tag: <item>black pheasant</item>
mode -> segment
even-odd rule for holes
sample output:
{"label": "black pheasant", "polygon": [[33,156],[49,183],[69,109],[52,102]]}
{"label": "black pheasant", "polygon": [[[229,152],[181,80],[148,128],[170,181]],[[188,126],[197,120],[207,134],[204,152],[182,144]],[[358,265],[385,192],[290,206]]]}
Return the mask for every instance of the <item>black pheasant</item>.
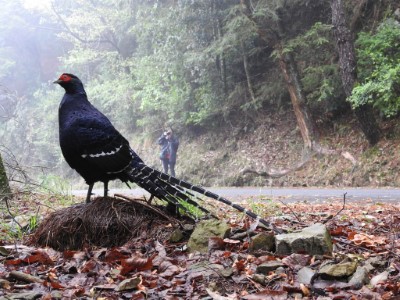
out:
{"label": "black pheasant", "polygon": [[193,200],[194,196],[190,191],[195,192],[229,205],[253,218],[257,219],[266,226],[270,226],[269,222],[262,219],[252,212],[218,195],[199,187],[161,172],[146,165],[142,160],[131,148],[128,141],[116,130],[107,117],[98,110],[89,102],[83,85],[79,78],[72,74],[63,73],[56,82],[66,90],[59,107],[59,136],[62,153],[69,166],[77,171],[85,180],[89,186],[86,201],[89,202],[93,187],[95,182],[104,182],[104,196],[107,196],[109,180],[119,179],[124,182],[133,182],[150,193],[151,195],[180,207],[180,200],[185,201],[208,213],[206,209],[201,207]]}

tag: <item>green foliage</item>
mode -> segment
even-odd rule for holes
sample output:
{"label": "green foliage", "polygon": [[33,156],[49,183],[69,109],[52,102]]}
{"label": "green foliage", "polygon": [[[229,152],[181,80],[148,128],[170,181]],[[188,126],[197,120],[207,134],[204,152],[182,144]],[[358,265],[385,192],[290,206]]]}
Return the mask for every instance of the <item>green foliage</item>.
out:
{"label": "green foliage", "polygon": [[357,40],[358,72],[360,84],[355,87],[351,96],[349,99],[354,107],[368,103],[380,110],[385,116],[395,116],[400,110],[400,24],[392,19],[388,19],[381,24],[375,33],[361,32]]}
{"label": "green foliage", "polygon": [[338,65],[332,59],[335,49],[331,32],[332,26],[318,22],[303,34],[301,34],[290,40],[285,45],[283,51],[288,52],[293,54],[298,62],[299,71],[301,72],[304,91],[311,106],[324,105],[327,110],[335,109],[340,105],[343,98],[342,89]]}
{"label": "green foliage", "polygon": [[[285,52],[292,53],[298,66],[307,98],[312,105],[336,106],[342,97],[336,62],[332,59],[334,51],[330,26],[323,23],[327,19],[325,12],[329,7],[326,1],[297,0],[293,1],[274,0],[236,1],[221,0],[175,1],[143,0],[132,1],[110,0],[89,1],[79,0],[54,0],[52,8],[29,11],[20,2],[0,0],[2,6],[0,30],[0,82],[15,94],[15,102],[0,97],[0,106],[7,107],[10,117],[0,123],[0,135],[4,144],[15,152],[23,165],[44,167],[42,172],[35,172],[36,179],[42,180],[42,173],[58,174],[62,177],[78,177],[64,162],[58,144],[57,109],[64,91],[60,87],[50,84],[62,71],[77,74],[84,83],[90,100],[111,119],[120,132],[130,140],[141,132],[154,137],[167,125],[182,132],[187,128],[208,128],[212,130],[221,125],[243,126],[263,115],[265,109],[281,109],[288,96],[277,62],[270,58],[278,42],[282,42]],[[379,78],[393,84],[384,87],[394,92],[399,81],[395,61],[380,64]],[[371,79],[368,88],[376,93],[374,84],[383,85],[372,75],[377,65],[361,62],[362,77]],[[278,28],[278,20],[284,25],[282,34]],[[387,90],[381,90],[384,95],[388,95]],[[391,112],[397,110],[392,104]],[[44,184],[51,185],[47,178]]]}

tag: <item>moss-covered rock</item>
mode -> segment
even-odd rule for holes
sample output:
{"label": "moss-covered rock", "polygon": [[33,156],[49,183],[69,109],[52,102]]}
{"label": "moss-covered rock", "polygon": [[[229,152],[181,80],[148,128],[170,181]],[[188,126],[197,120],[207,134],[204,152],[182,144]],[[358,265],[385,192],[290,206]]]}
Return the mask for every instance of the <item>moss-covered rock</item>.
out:
{"label": "moss-covered rock", "polygon": [[213,237],[217,237],[224,238],[229,234],[230,230],[230,226],[224,222],[219,220],[205,220],[198,223],[190,238],[188,242],[188,248],[190,252],[195,252],[197,251],[203,253],[207,253],[208,249],[208,244],[209,238]]}

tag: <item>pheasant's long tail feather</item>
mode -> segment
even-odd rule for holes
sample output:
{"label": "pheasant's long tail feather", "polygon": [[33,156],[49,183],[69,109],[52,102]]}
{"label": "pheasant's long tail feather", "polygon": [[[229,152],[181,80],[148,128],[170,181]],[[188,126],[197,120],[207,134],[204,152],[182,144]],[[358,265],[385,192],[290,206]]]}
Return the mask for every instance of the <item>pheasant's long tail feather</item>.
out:
{"label": "pheasant's long tail feather", "polygon": [[149,193],[162,200],[164,200],[179,207],[188,213],[191,214],[180,202],[179,199],[195,207],[210,217],[217,218],[216,216],[193,200],[191,198],[193,195],[184,190],[180,187],[174,185],[163,179],[159,177],[157,173],[151,172],[143,172],[139,169],[134,167],[128,172],[130,180],[136,183],[141,187],[148,191]]}
{"label": "pheasant's long tail feather", "polygon": [[[199,186],[193,185],[187,182],[161,172],[150,167],[142,163],[136,164],[133,168],[135,169],[135,173],[141,176],[149,176],[153,177],[155,176],[160,179],[164,182],[169,183],[169,186],[176,187],[180,187],[175,189],[175,193],[182,193],[178,188],[184,188],[198,193],[205,196],[216,200],[232,207],[258,221],[262,224],[273,229],[274,231],[279,231],[267,221],[263,219],[254,213],[239,205],[223,197],[209,191]],[[179,196],[173,192],[171,194],[174,196]]]}

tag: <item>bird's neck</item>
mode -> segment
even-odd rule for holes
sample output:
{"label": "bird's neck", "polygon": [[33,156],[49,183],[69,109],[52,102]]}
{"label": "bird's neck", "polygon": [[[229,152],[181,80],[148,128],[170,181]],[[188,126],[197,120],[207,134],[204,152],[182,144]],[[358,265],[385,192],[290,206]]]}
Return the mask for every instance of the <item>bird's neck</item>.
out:
{"label": "bird's neck", "polygon": [[85,95],[86,97],[86,93],[84,88],[82,84],[72,84],[70,85],[64,86],[65,91],[67,94],[71,94],[71,95],[75,94],[80,95]]}

